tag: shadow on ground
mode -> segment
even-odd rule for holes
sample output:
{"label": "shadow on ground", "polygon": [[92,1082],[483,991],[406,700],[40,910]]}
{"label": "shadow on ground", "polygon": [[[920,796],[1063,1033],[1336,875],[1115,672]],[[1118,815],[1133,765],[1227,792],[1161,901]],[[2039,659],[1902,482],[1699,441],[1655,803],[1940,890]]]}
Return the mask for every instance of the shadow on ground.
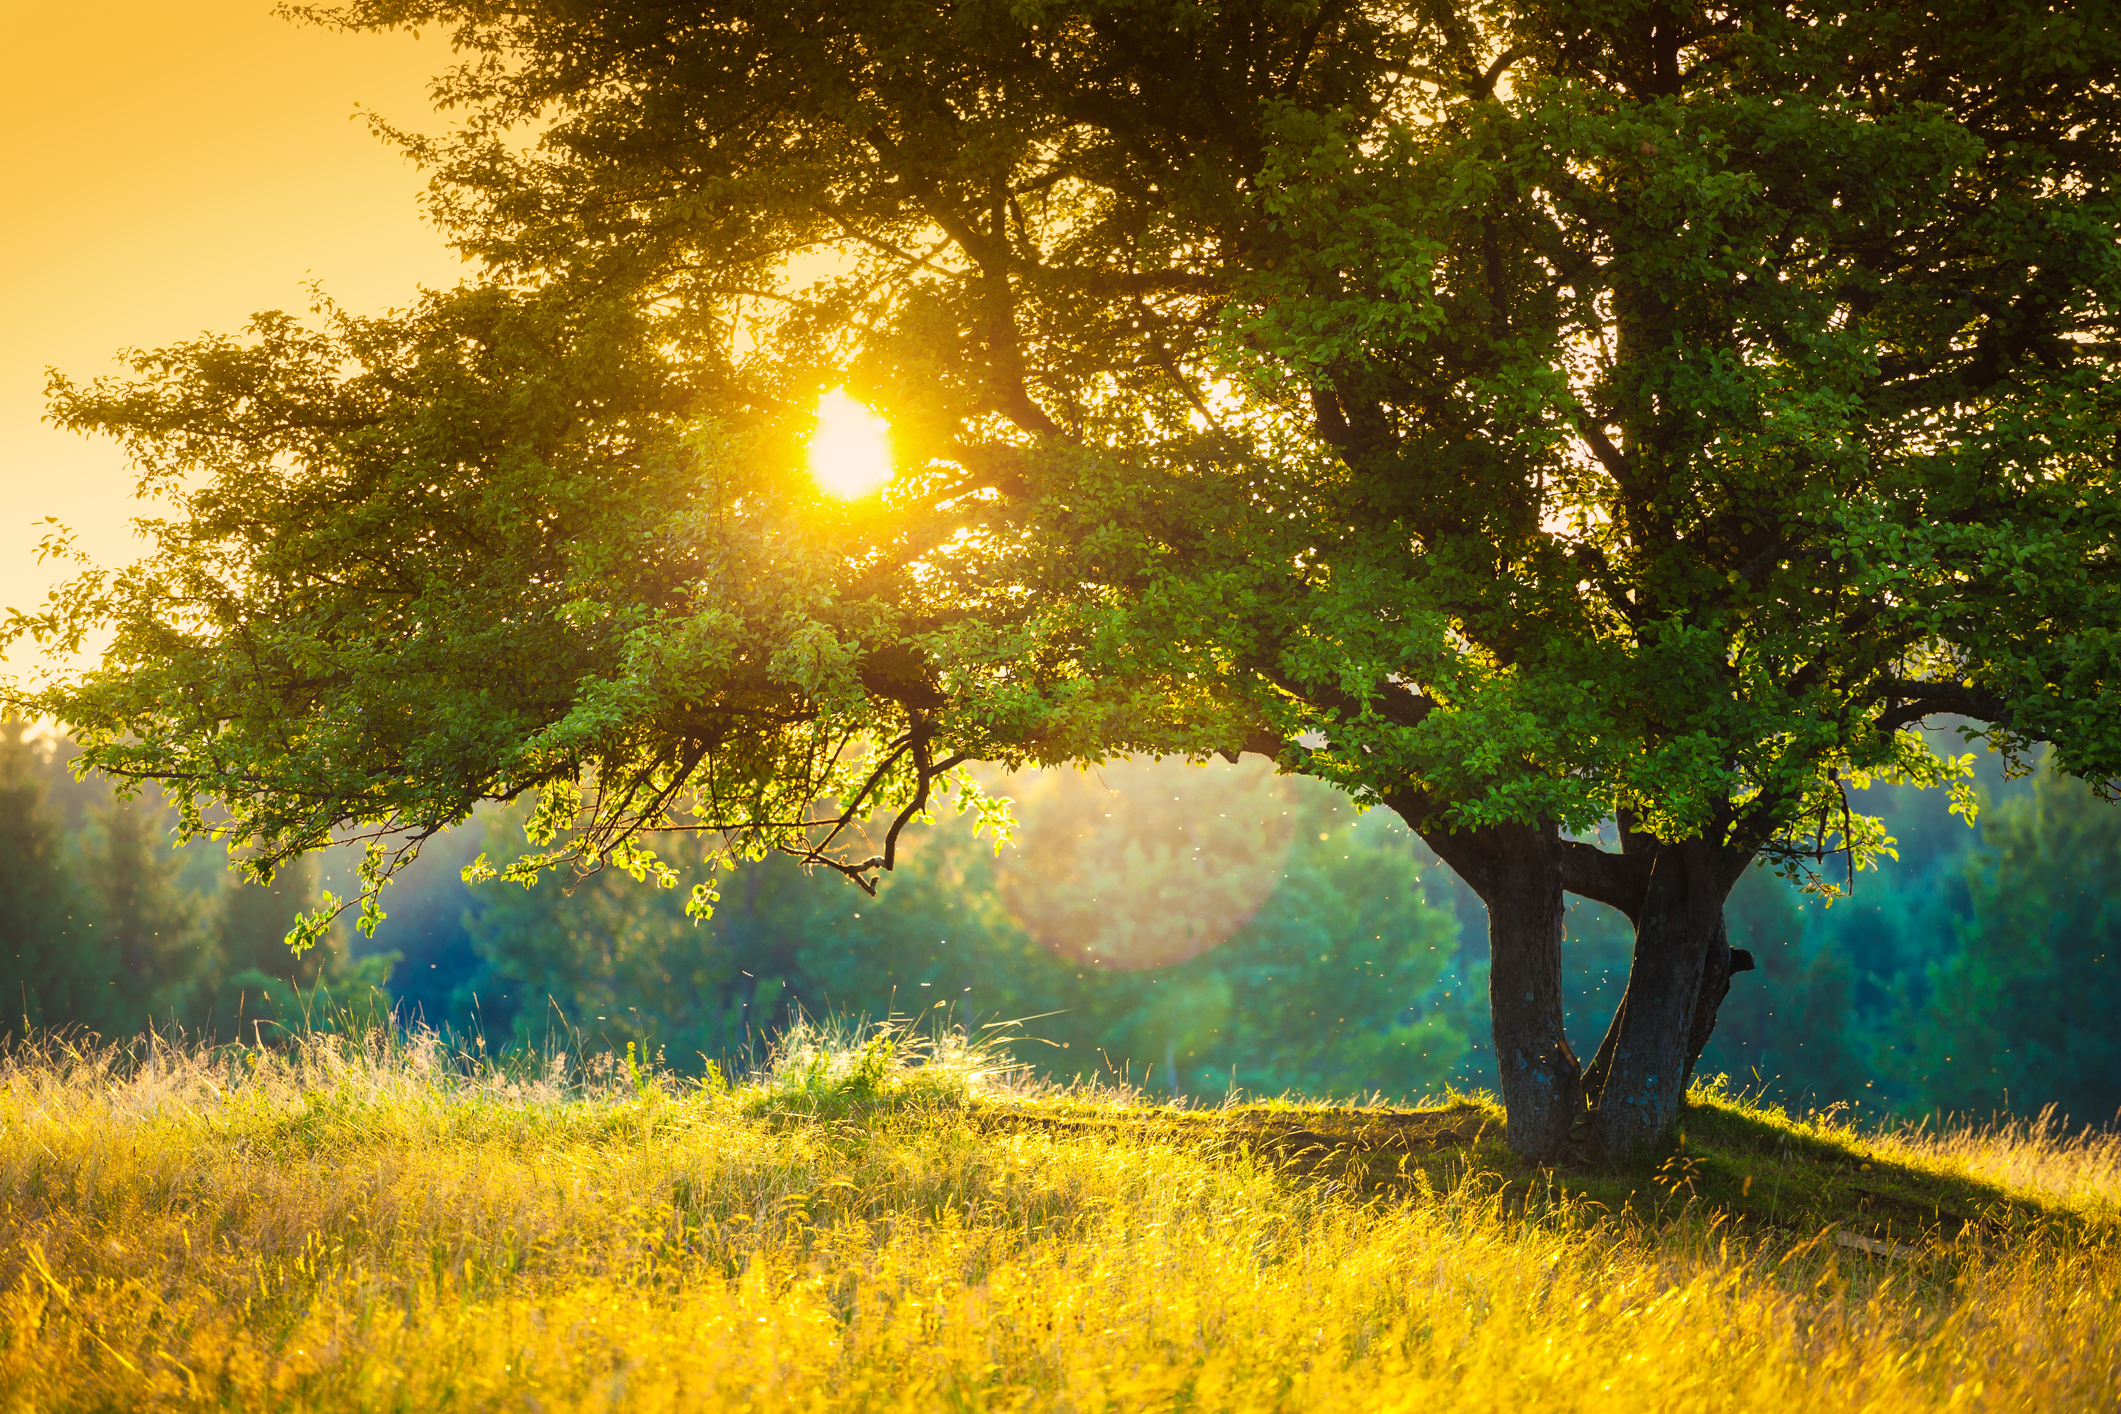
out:
{"label": "shadow on ground", "polygon": [[1382,1197],[1413,1190],[1460,1191],[1470,1184],[1502,1206],[1528,1212],[1570,1202],[1637,1220],[1829,1237],[1841,1245],[1886,1258],[1992,1242],[2047,1226],[2099,1241],[2121,1235],[2114,1222],[2005,1190],[1941,1162],[1931,1167],[1888,1155],[1855,1130],[1801,1121],[1721,1096],[1696,1092],[1669,1143],[1637,1163],[1619,1166],[1538,1166],[1508,1152],[1500,1107],[1477,1097],[1421,1109],[1234,1105],[1208,1110],[1050,1101],[975,1104],[970,1117],[982,1131],[1066,1133],[1100,1141],[1168,1144],[1240,1155],[1277,1166],[1295,1180],[1329,1182]]}

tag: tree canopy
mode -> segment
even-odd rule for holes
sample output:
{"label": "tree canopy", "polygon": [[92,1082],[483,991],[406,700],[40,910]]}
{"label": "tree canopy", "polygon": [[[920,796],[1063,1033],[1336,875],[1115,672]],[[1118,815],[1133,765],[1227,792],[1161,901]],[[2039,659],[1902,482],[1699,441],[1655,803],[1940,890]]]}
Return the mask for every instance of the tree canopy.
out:
{"label": "tree canopy", "polygon": [[[463,61],[436,86],[458,124],[441,137],[394,134],[435,171],[434,209],[481,273],[382,319],[261,317],[246,334],[135,356],[133,379],[54,386],[61,421],[118,434],[177,510],[138,569],[90,574],[25,629],[63,641],[114,624],[104,667],[35,700],[76,727],[95,765],[224,805],[262,870],[348,833],[377,840],[374,873],[482,800],[538,793],[525,875],[565,857],[653,872],[645,833],[699,829],[734,856],[778,849],[864,877],[893,858],[857,822],[917,812],[960,760],[1063,762],[1120,750],[1261,752],[1403,814],[1489,905],[1497,1053],[1514,1144],[1530,1154],[1623,1153],[1668,1125],[1735,966],[1721,905],[1748,864],[1859,866],[1889,838],[1846,806],[1848,783],[1964,779],[1910,727],[1953,711],[2014,755],[2036,741],[2107,794],[2121,775],[2116,669],[2116,18],[2103,6],[1284,3],[429,4],[376,0],[296,14],[343,26],[449,25]],[[1584,1065],[1560,1024],[1563,893],[1615,904],[1637,925],[1635,974],[1600,1053]],[[819,391],[839,385],[890,416],[900,472],[880,496],[835,502],[807,482],[800,447]],[[1577,838],[1613,820],[1617,849]]]}

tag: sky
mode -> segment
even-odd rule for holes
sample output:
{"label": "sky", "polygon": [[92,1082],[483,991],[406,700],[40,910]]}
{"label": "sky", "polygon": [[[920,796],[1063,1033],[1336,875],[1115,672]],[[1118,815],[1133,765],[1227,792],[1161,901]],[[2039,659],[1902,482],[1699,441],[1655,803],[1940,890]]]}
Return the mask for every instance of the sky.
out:
{"label": "sky", "polygon": [[[315,278],[345,307],[367,313],[404,303],[419,285],[452,284],[464,269],[419,214],[424,175],[370,133],[355,109],[369,108],[402,125],[436,128],[425,85],[451,58],[441,36],[339,34],[275,18],[268,0],[0,0],[0,190],[7,195],[0,227],[0,608],[34,606],[64,569],[34,560],[44,516],[58,516],[101,565],[124,564],[142,551],[128,524],[139,511],[123,455],[114,445],[42,424],[46,367],[80,378],[116,371],[112,358],[122,347],[154,347],[207,332],[232,332],[259,309],[306,309],[305,281]],[[18,644],[3,669],[20,676],[42,660]]]}

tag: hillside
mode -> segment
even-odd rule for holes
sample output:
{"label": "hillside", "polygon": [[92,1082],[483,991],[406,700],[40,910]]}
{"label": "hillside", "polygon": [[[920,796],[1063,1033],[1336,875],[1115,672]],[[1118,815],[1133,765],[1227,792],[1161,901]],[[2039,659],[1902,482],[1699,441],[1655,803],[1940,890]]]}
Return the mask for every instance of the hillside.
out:
{"label": "hillside", "polygon": [[493,1068],[421,1040],[313,1038],[289,1050],[25,1050],[0,1069],[0,1403],[11,1410],[222,1406],[236,1409],[1239,1408],[2111,1408],[2121,1396],[2121,1145],[2028,1127],[1871,1135],[1698,1089],[1674,1148],[1627,1172],[1530,1171],[1500,1148],[1498,1111],[1477,1097],[1412,1111],[1242,1102],[1201,1110],[1147,1104],[1132,1092],[1014,1088],[997,1049],[897,1032],[833,1038],[799,1029],[767,1072],[735,1087],[674,1081],[612,1056]]}

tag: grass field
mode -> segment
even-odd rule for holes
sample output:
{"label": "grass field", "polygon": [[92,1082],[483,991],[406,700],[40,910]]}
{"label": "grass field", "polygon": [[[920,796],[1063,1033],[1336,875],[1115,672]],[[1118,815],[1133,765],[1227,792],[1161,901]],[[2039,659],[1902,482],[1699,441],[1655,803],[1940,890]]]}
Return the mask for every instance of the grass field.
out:
{"label": "grass field", "polygon": [[0,1401],[7,1409],[1203,1409],[2114,1409],[2121,1406],[2121,1144],[2030,1126],[1871,1135],[1697,1090],[1675,1147],[1628,1174],[1533,1171],[1505,1154],[1494,1107],[1462,1097],[1423,1111],[1255,1103],[1175,1110],[1124,1092],[1046,1092],[1012,1083],[993,1050],[895,1033],[833,1038],[808,1030],[791,1037],[773,1068],[738,1087],[681,1083],[607,1056],[584,1069],[563,1056],[498,1070],[444,1054],[432,1040],[314,1038],[285,1050],[31,1049],[0,1065]]}

